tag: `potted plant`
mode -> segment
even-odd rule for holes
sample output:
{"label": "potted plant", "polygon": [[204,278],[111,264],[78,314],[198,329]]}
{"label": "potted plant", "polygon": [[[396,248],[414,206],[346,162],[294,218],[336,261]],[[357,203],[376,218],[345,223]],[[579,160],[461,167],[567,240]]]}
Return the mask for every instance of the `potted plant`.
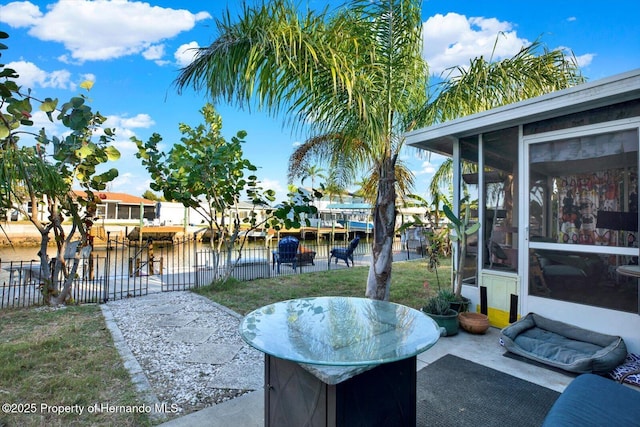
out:
{"label": "potted plant", "polygon": [[[459,329],[458,316],[458,312],[449,308],[449,301],[441,296],[440,290],[436,295],[427,299],[427,303],[422,307],[422,311],[428,316],[432,318],[440,328],[440,334],[443,336],[449,336],[457,334]],[[424,286],[428,295],[429,291],[429,283],[425,282]]]}
{"label": "potted plant", "polygon": [[458,317],[458,313],[449,307],[449,301],[437,295],[428,299],[426,303],[422,308],[422,311],[434,320],[441,329],[441,335],[446,336],[451,336],[457,334],[459,329]]}
{"label": "potted plant", "polygon": [[447,205],[443,205],[443,210],[450,222],[448,226],[451,230],[450,240],[455,244],[457,257],[453,264],[454,290],[453,295],[443,295],[443,297],[449,297],[453,303],[457,302],[460,306],[458,320],[460,325],[465,330],[472,333],[485,333],[489,326],[488,316],[480,313],[467,313],[469,301],[461,296],[463,276],[463,271],[466,254],[467,238],[478,231],[480,227],[479,223],[469,224],[470,210],[467,204],[465,216],[461,219],[456,216]]}
{"label": "potted plant", "polygon": [[462,293],[463,271],[466,254],[467,240],[469,236],[477,232],[480,227],[479,223],[470,224],[469,220],[470,214],[470,209],[467,203],[465,215],[462,219],[457,217],[446,203],[443,207],[444,214],[450,221],[447,226],[451,231],[449,238],[455,248],[452,266],[453,270],[453,287],[454,301],[463,301]]}
{"label": "potted plant", "polygon": [[468,308],[471,300],[463,296],[459,297],[461,298],[456,297],[455,293],[450,289],[443,289],[438,291],[438,296],[449,302],[449,307],[458,313],[464,312],[468,311]]}

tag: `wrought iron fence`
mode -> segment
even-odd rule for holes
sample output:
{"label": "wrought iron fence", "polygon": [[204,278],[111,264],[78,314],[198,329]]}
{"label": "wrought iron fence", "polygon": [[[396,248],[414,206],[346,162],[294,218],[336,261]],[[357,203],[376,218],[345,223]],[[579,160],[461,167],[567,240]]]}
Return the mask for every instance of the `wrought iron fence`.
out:
{"label": "wrought iron fence", "polygon": [[[311,240],[301,241],[297,249],[295,262],[282,262],[277,239],[250,241],[240,249],[219,253],[206,243],[200,242],[195,235],[170,241],[146,241],[142,242],[119,238],[109,240],[104,247],[94,249],[85,258],[80,258],[77,274],[73,281],[71,296],[74,301],[80,303],[102,303],[113,300],[144,295],[155,292],[186,290],[206,285],[226,274],[242,281],[271,277],[347,268],[345,261],[331,256],[331,251],[338,248],[348,250],[350,241]],[[39,261],[17,261],[4,262],[0,260],[0,308],[26,306],[43,304],[42,287],[42,274]],[[425,256],[423,248],[410,248],[398,239],[394,244],[394,261],[419,258]],[[353,253],[353,264],[358,265],[368,265],[371,258],[371,242],[363,237]]]}

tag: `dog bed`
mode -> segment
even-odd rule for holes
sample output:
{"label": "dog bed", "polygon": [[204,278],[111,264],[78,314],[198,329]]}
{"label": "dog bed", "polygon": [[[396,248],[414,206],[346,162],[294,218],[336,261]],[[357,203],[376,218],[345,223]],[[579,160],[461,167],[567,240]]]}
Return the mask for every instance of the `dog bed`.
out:
{"label": "dog bed", "polygon": [[501,342],[508,351],[534,361],[575,373],[607,373],[622,363],[627,355],[626,345],[621,337],[603,334],[574,326],[569,324],[546,318],[535,313],[529,313],[525,317],[505,328],[501,332]]}

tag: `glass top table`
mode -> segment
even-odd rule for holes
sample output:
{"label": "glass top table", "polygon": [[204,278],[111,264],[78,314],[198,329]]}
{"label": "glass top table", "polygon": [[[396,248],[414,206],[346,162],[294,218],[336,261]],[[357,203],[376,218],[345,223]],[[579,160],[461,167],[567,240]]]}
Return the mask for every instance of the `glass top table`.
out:
{"label": "glass top table", "polygon": [[416,355],[428,349],[436,343],[439,337],[439,330],[434,321],[420,311],[394,303],[354,297],[319,297],[283,301],[262,307],[245,316],[240,325],[241,336],[251,346],[271,356],[304,364],[332,366],[371,366],[405,359]]}
{"label": "glass top table", "polygon": [[640,276],[640,266],[636,265],[623,265],[618,267],[617,268],[617,272],[620,274],[627,276],[639,278]]}

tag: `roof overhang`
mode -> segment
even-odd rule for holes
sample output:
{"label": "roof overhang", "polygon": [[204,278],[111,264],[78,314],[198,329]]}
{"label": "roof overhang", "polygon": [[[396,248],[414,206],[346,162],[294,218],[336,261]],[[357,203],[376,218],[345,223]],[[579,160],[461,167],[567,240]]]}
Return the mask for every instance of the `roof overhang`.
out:
{"label": "roof overhang", "polygon": [[441,153],[450,154],[448,147],[457,139],[557,117],[615,104],[640,98],[640,69],[630,71],[603,79],[583,84],[537,97],[456,119],[410,132],[405,135],[407,144],[417,148]]}

